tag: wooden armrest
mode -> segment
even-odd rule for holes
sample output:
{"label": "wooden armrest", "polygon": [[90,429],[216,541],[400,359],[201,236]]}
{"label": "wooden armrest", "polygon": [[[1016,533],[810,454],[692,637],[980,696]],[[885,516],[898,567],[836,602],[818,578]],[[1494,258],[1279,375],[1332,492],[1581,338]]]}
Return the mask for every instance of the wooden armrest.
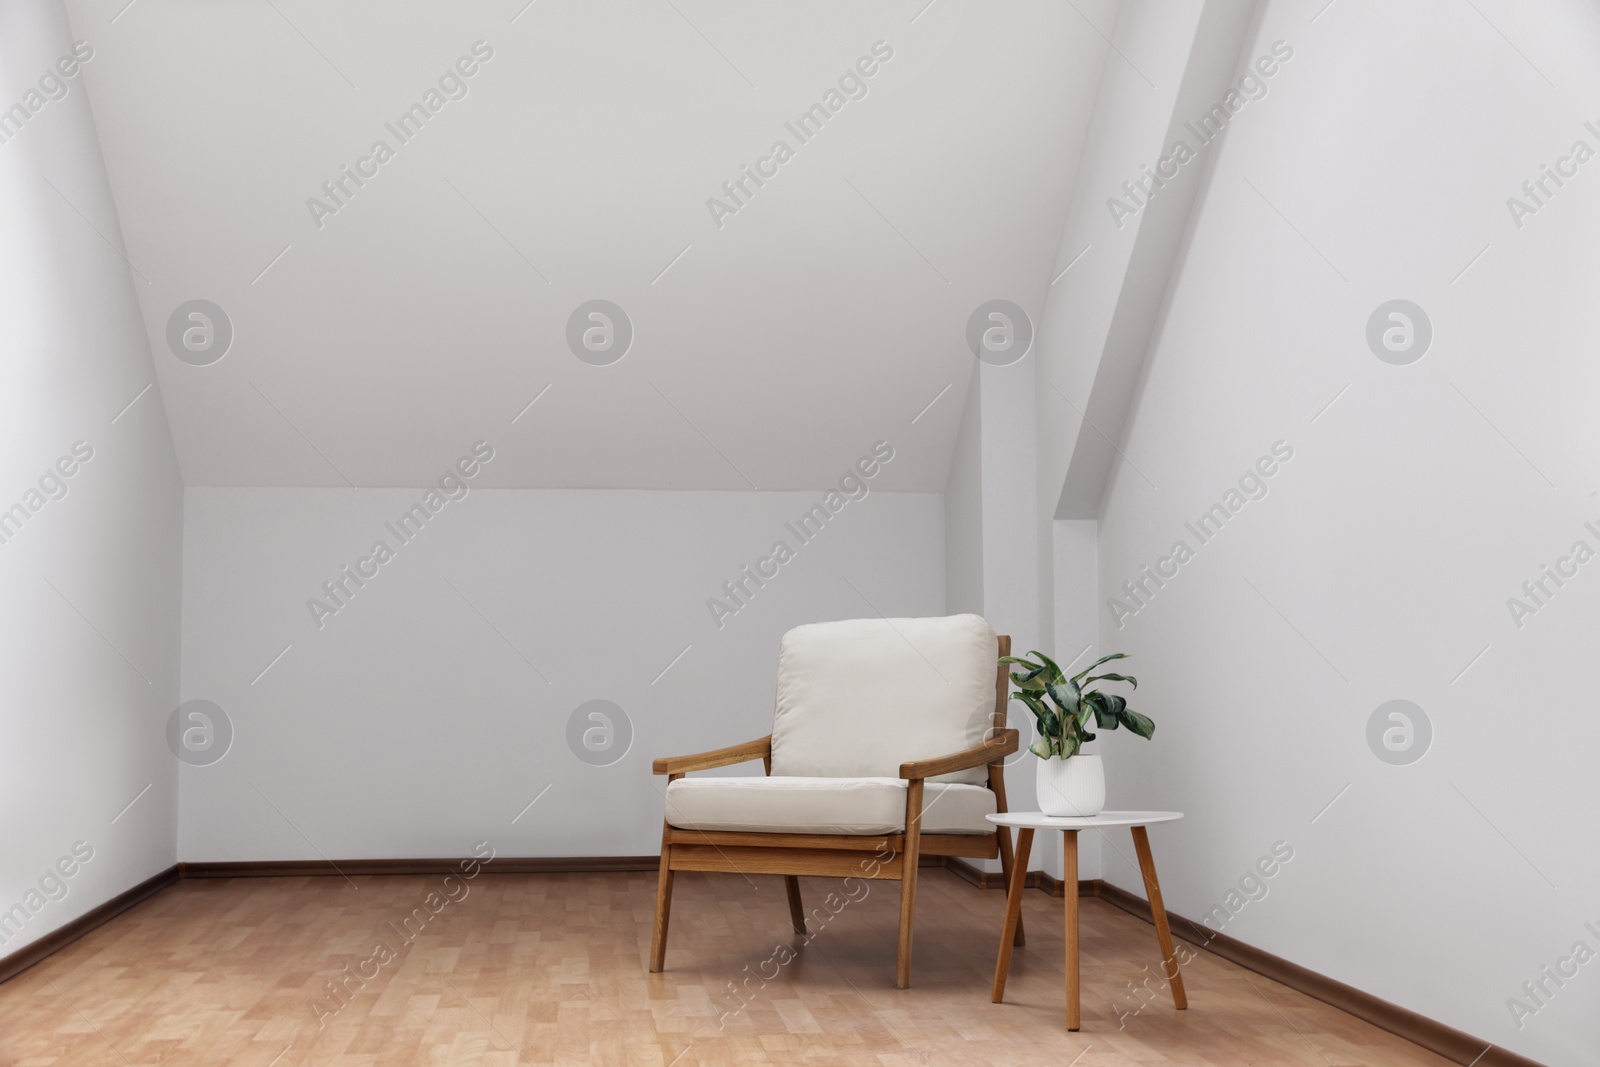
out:
{"label": "wooden armrest", "polygon": [[692,771],[708,769],[769,757],[771,750],[771,735],[730,747],[698,754],[659,758],[653,761],[653,773],[658,775],[669,774],[680,774]]}
{"label": "wooden armrest", "polygon": [[959,753],[928,759],[904,763],[899,766],[899,778],[904,779],[922,779],[997,762],[1005,756],[1016,752],[1019,747],[1019,732],[1014,729],[1005,729],[996,732],[994,736],[983,745]]}

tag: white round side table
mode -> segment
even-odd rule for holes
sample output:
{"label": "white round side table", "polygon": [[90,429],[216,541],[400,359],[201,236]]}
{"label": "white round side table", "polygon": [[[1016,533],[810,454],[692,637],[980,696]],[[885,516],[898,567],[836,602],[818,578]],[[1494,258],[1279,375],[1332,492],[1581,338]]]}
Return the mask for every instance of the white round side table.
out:
{"label": "white round side table", "polygon": [[1034,830],[1058,830],[1064,833],[1063,879],[1065,922],[1066,1007],[1068,1030],[1080,1030],[1080,1003],[1078,900],[1078,832],[1130,826],[1162,953],[1164,969],[1177,1010],[1186,1010],[1187,1002],[1146,830],[1147,826],[1182,819],[1182,813],[1163,811],[1105,811],[1093,817],[1056,817],[1037,812],[1013,812],[987,815],[988,821],[1019,830],[991,1001],[1002,1002],[1017,926]]}

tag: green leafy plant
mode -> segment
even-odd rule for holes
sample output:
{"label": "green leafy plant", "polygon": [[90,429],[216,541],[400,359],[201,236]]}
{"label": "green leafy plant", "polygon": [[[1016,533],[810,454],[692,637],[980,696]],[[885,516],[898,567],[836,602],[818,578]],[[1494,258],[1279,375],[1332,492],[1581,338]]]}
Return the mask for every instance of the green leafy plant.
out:
{"label": "green leafy plant", "polygon": [[1088,731],[1091,719],[1099,730],[1113,730],[1121,726],[1142,737],[1150,739],[1156,726],[1150,718],[1129,709],[1124,697],[1089,686],[1102,681],[1126,682],[1137,689],[1137,680],[1133,676],[1110,672],[1091,676],[1090,672],[1106,662],[1127,657],[1123,652],[1104,656],[1074,676],[1066,677],[1061,667],[1039,651],[1029,652],[1038,662],[1025,658],[1003,657],[998,662],[1022,667],[1010,675],[1018,690],[1010,696],[1025,703],[1035,716],[1038,736],[1028,749],[1041,758],[1077,756],[1083,743],[1094,740],[1096,735]]}

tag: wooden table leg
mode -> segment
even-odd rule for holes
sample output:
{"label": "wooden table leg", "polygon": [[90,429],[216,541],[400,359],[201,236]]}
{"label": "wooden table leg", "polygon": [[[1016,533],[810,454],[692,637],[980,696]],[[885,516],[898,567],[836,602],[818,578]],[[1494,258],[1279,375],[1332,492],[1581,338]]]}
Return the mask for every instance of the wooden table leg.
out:
{"label": "wooden table leg", "polygon": [[1065,955],[1067,1023],[1069,1031],[1078,1031],[1080,1027],[1079,920],[1078,881],[1078,830],[1065,830],[1064,835],[1063,864],[1063,879],[1065,926]]}
{"label": "wooden table leg", "polygon": [[1008,887],[1006,910],[992,993],[992,1003],[1002,1003],[1015,938],[1020,922],[1020,903],[1026,879],[1027,867],[1034,831],[1030,828],[1020,828],[1015,853],[1011,865],[1011,878]]}
{"label": "wooden table leg", "polygon": [[1181,975],[1175,956],[1174,946],[1146,830],[1144,826],[1135,826],[1131,829],[1162,953],[1164,974],[1167,979],[1176,1009],[1183,1010],[1188,1006]]}

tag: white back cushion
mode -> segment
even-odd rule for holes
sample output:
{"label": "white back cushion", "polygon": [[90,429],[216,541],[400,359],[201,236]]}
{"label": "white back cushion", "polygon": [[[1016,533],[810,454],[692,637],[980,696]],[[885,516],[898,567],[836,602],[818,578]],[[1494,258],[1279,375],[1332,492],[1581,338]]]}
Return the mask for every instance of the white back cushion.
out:
{"label": "white back cushion", "polygon": [[[804,625],[787,632],[781,644],[772,745],[771,775],[822,777],[897,777],[900,763],[951,754],[983,744],[993,723],[998,647],[996,635],[983,617],[969,614],[938,618],[866,619]],[[981,766],[935,779],[976,784],[987,782],[987,768]]]}

